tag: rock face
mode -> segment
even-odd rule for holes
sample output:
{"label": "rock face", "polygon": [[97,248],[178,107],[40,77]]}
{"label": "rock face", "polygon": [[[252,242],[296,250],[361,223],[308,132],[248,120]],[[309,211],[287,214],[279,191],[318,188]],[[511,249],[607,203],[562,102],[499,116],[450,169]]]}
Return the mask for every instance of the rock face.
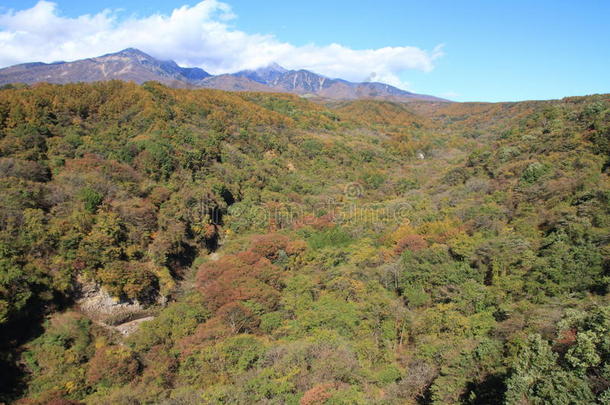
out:
{"label": "rock face", "polygon": [[129,48],[122,51],[97,57],[70,62],[42,63],[28,63],[0,69],[0,85],[12,83],[22,83],[31,84],[39,82],[62,84],[74,82],[87,82],[115,80],[133,81],[140,84],[149,81],[157,81],[172,87],[199,87],[233,91],[285,92],[306,96],[334,100],[373,99],[396,101],[448,101],[436,97],[408,92],[383,83],[354,83],[340,79],[331,79],[307,70],[288,70],[276,64],[258,69],[214,76],[199,68],[184,68],[171,61],[161,61],[137,49]]}
{"label": "rock face", "polygon": [[146,309],[137,301],[130,302],[126,301],[122,301],[112,296],[97,284],[93,282],[80,279],[76,281],[79,288],[79,297],[76,302],[77,306],[82,313],[97,323],[116,330],[124,335],[128,335],[134,332],[142,322],[154,319]]}
{"label": "rock face", "polygon": [[154,317],[150,316],[149,317],[145,317],[121,324],[115,327],[118,332],[125,336],[128,336],[137,331],[140,325],[145,322],[150,321],[154,319]]}

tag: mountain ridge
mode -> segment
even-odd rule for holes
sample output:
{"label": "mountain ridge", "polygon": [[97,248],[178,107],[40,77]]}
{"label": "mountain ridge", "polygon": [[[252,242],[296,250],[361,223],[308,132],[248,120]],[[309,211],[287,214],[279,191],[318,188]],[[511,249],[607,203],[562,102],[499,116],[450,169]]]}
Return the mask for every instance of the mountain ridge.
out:
{"label": "mountain ridge", "polygon": [[337,78],[329,78],[306,69],[292,70],[286,69],[276,63],[253,70],[244,70],[229,74],[213,75],[198,67],[182,67],[172,60],[160,60],[136,48],[127,48],[118,52],[69,62],[55,62],[51,63],[33,62],[20,64],[0,69],[0,85],[15,83],[32,84],[42,82],[61,84],[76,82],[89,82],[113,80],[133,81],[139,84],[149,81],[156,81],[172,87],[209,88],[232,91],[282,92],[295,94],[306,97],[313,97],[334,100],[374,99],[403,102],[414,101],[450,101],[438,97],[405,91],[384,83],[370,82],[356,83]]}

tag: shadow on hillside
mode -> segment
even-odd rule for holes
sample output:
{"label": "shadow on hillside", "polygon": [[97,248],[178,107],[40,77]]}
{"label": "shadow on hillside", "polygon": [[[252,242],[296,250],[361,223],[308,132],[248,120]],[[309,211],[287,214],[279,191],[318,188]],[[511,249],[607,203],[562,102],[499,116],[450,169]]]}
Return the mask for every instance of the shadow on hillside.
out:
{"label": "shadow on hillside", "polygon": [[20,317],[7,322],[0,328],[0,403],[10,403],[24,394],[27,387],[27,370],[21,359],[21,355],[23,351],[22,345],[39,337],[44,331],[44,324],[47,313],[63,310],[73,304],[72,300],[64,296],[57,296],[50,302],[34,299],[26,307],[29,311],[22,313]]}

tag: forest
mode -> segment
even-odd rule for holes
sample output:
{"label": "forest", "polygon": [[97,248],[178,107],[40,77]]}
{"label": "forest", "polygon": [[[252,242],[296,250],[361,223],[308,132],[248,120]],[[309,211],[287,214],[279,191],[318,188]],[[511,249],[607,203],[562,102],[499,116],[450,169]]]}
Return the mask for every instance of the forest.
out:
{"label": "forest", "polygon": [[326,102],[285,94],[173,89],[152,81],[142,85],[112,81],[87,84],[5,85],[0,91],[0,402],[24,405],[125,404],[293,404],[298,405],[337,404],[610,404],[610,94],[512,103],[471,103],[358,101]]}

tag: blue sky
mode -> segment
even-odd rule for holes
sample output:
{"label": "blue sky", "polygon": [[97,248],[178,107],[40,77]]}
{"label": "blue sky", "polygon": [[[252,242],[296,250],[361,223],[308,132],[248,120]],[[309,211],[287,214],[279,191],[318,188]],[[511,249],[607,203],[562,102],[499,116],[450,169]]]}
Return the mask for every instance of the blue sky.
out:
{"label": "blue sky", "polygon": [[[203,19],[210,26],[203,33],[178,30],[169,23],[163,35],[176,35],[176,42],[165,41],[157,47],[152,39],[134,39],[136,45],[158,57],[171,57],[186,65],[201,65],[214,73],[244,67],[274,58],[293,69],[299,64],[328,75],[340,75],[352,80],[374,77],[417,92],[443,96],[459,101],[508,101],[559,98],[567,96],[610,92],[610,1],[601,0],[459,1],[454,0],[414,1],[325,1],[311,0],[307,2],[226,0],[212,11],[187,20]],[[97,56],[86,52],[106,50],[113,40],[80,44],[77,38],[67,38],[61,28],[79,31],[79,17],[85,14],[98,15],[104,9],[111,9],[109,21],[99,22],[99,32],[88,32],[78,37],[98,38],[101,31],[118,30],[111,36],[120,48],[133,37],[134,26],[148,29],[155,24],[149,17],[153,14],[170,15],[174,9],[184,6],[194,7],[198,1],[150,1],[135,0],[90,2],[58,0],[51,14],[64,20],[47,23],[48,14],[41,16],[39,26],[56,27],[13,43],[4,43],[13,31],[23,30],[23,20],[16,21],[17,11],[35,8],[38,1],[20,0],[3,0],[0,4],[0,64],[57,58],[58,53],[47,52],[35,43],[36,36],[45,38],[51,47],[56,40],[67,57]],[[219,39],[202,47],[199,54],[189,51],[200,46],[194,39],[198,35],[213,35]],[[214,31],[216,22],[224,25],[222,32]],[[3,50],[14,49],[13,53],[2,58]],[[126,20],[131,21],[128,28],[119,26]],[[233,43],[223,51],[223,41]],[[249,56],[248,49],[255,49],[254,56]],[[264,48],[256,49],[261,42],[266,44]],[[330,44],[339,44],[341,48],[332,48]],[[194,8],[184,12],[195,14]]]}

